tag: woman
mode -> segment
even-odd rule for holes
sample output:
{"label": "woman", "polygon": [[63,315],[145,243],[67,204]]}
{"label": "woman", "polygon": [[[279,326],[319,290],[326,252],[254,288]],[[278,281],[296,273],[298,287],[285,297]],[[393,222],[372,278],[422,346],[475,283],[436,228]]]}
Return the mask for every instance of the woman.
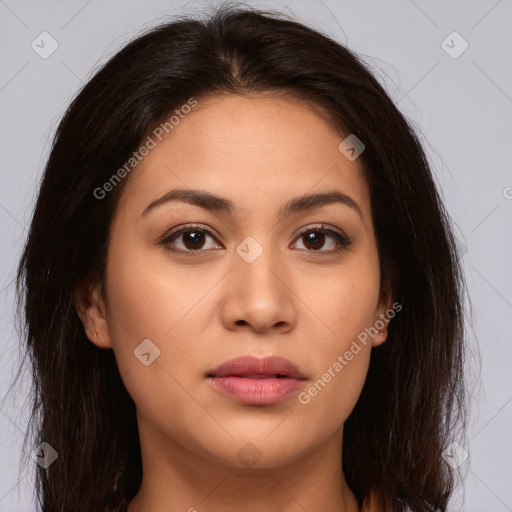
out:
{"label": "woman", "polygon": [[217,511],[245,510],[420,511],[445,510],[453,489],[454,473],[443,457],[456,426],[463,424],[463,283],[451,228],[418,137],[365,65],[345,47],[306,26],[273,13],[223,7],[207,20],[183,19],[156,27],[127,45],[101,68],[74,99],[60,124],[44,174],[18,274],[18,288],[34,377],[33,442],[42,460],[37,469],[37,492],[42,511]]}

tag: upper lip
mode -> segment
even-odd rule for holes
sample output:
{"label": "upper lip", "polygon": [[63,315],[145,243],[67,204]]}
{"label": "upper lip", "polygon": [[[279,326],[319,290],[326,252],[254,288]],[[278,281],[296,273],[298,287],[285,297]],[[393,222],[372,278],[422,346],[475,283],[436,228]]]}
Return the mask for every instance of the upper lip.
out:
{"label": "upper lip", "polygon": [[262,375],[288,377],[302,380],[306,379],[297,366],[288,360],[281,357],[271,356],[262,358],[258,358],[253,356],[243,356],[227,361],[208,374],[208,377],[215,377],[219,378],[233,376],[257,376]]}

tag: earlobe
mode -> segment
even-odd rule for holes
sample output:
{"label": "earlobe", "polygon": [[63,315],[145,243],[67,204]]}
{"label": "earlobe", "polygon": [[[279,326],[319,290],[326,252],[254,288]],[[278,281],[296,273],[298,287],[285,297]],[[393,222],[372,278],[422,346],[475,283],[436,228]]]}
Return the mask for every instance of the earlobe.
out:
{"label": "earlobe", "polygon": [[386,293],[385,296],[381,299],[377,313],[377,317],[374,324],[374,328],[377,332],[373,337],[372,344],[373,348],[382,345],[386,341],[388,334],[388,329],[389,323],[393,317],[389,313],[390,311],[394,311],[392,306],[393,300],[390,293]]}
{"label": "earlobe", "polygon": [[88,339],[97,346],[101,348],[112,348],[111,340],[108,331],[108,325],[105,305],[98,284],[92,284],[89,279],[83,279],[75,286],[74,297],[74,302],[77,313],[83,325],[85,333]]}
{"label": "earlobe", "polygon": [[373,348],[381,345],[386,341],[387,337],[387,326],[381,330],[380,329],[377,333],[373,338],[372,343]]}

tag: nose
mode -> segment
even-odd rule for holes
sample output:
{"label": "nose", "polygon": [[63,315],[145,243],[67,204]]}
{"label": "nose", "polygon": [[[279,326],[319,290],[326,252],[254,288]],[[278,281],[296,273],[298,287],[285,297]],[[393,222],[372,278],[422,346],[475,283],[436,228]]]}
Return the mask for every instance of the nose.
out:
{"label": "nose", "polygon": [[251,330],[258,333],[284,333],[292,330],[295,326],[297,319],[296,309],[294,303],[293,285],[290,281],[290,274],[271,257],[270,251],[264,251],[254,262],[248,263],[236,255],[233,269],[227,276],[226,294],[222,306],[222,320],[225,328],[232,331]]}

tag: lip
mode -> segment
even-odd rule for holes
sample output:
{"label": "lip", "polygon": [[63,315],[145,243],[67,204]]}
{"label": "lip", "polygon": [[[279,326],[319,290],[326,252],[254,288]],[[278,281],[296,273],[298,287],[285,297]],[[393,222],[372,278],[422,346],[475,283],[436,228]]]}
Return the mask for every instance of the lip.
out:
{"label": "lip", "polygon": [[218,391],[244,404],[259,405],[268,405],[279,402],[297,390],[306,379],[298,367],[286,359],[274,356],[259,358],[252,356],[244,356],[225,362],[207,375],[208,381]]}

